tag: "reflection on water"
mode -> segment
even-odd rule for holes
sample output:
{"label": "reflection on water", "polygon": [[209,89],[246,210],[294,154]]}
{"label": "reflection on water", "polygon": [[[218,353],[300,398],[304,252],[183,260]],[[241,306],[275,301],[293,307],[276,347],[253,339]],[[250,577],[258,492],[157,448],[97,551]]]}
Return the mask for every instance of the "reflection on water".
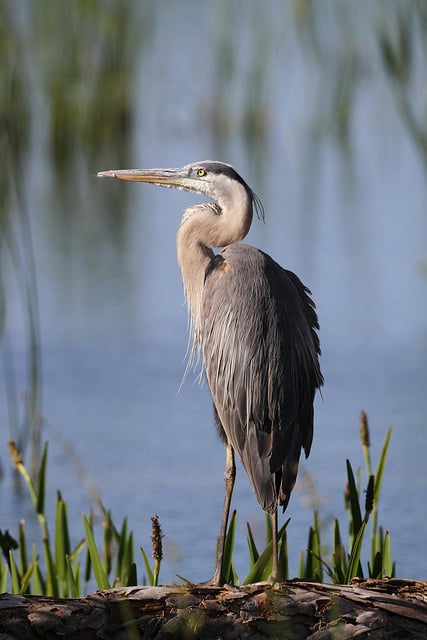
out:
{"label": "reflection on water", "polygon": [[[76,521],[76,538],[81,537],[80,512],[89,510],[88,489],[62,443],[69,442],[80,462],[86,466],[116,518],[128,515],[138,543],[147,547],[151,515],[158,512],[169,548],[180,549],[166,560],[161,579],[170,582],[178,572],[193,580],[206,579],[211,571],[222,500],[223,447],[216,439],[207,389],[187,381],[178,393],[184,368],[187,321],[175,251],[175,234],[181,212],[192,199],[188,194],[95,180],[96,171],[112,167],[174,166],[212,156],[234,164],[261,197],[267,213],[266,225],[256,222],[247,239],[299,274],[312,290],[320,315],[325,383],[323,399],[318,401],[315,441],[305,469],[315,477],[324,516],[340,514],[346,456],[358,465],[358,414],[362,407],[369,413],[375,455],[390,422],[394,427],[379,521],[391,531],[398,576],[425,577],[427,570],[420,553],[427,531],[423,509],[425,488],[427,355],[427,284],[418,267],[426,258],[426,197],[422,110],[426,73],[420,2],[382,14],[380,1],[363,13],[352,3],[330,3],[319,15],[316,2],[272,3],[268,11],[248,2],[243,13],[235,3],[160,2],[141,8],[140,3],[117,2],[108,9],[96,2],[75,5],[64,20],[62,5],[46,1],[38,4],[1,2],[0,28],[9,38],[0,40],[7,61],[1,95],[2,125],[0,142],[9,161],[1,176],[1,307],[4,317],[2,352],[6,374],[0,390],[2,424],[14,423],[12,434],[22,433],[22,425],[43,422],[43,437],[51,441],[49,484],[62,490]],[[234,503],[238,510],[237,569],[241,577],[247,568],[244,521],[262,526],[262,516],[240,467]],[[311,517],[301,483],[289,505],[291,568],[294,572]],[[6,472],[1,483],[3,526],[13,529],[28,507],[14,495],[6,455],[0,455]],[[15,65],[17,54],[26,64]]]}

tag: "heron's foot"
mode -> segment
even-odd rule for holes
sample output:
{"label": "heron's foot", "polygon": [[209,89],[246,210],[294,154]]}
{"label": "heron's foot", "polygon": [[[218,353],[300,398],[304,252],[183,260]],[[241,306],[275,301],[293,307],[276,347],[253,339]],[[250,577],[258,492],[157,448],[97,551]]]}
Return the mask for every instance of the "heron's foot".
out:
{"label": "heron's foot", "polygon": [[222,563],[217,561],[217,565],[215,571],[212,578],[211,577],[210,583],[216,587],[223,587],[226,583],[227,585],[227,580],[225,579],[223,570],[222,569]]}
{"label": "heron's foot", "polygon": [[270,574],[270,575],[267,581],[267,584],[270,585],[273,590],[278,591],[282,590],[282,583],[280,579],[274,574]]}
{"label": "heron's foot", "polygon": [[215,570],[213,577],[205,582],[200,583],[201,585],[229,589],[235,588],[235,585],[227,581],[224,577],[221,567],[219,565]]}
{"label": "heron's foot", "polygon": [[212,578],[212,582],[215,586],[222,587],[226,582],[222,569],[221,563],[219,563],[216,568],[214,574]]}
{"label": "heron's foot", "polygon": [[235,585],[228,583],[224,581],[218,581],[214,577],[208,580],[191,586],[197,586],[197,587],[217,589],[231,590],[238,589]]}
{"label": "heron's foot", "polygon": [[209,587],[213,587],[222,588],[224,584],[225,583],[220,583],[213,578],[209,579],[209,580],[198,583],[197,584],[198,586]]}

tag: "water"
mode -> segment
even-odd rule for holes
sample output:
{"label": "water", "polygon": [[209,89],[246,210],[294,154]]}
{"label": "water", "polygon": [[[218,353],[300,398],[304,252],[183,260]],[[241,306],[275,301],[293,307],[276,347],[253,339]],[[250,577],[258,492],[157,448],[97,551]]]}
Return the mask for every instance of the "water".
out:
{"label": "water", "polygon": [[[265,225],[255,221],[247,240],[296,272],[312,290],[321,322],[323,398],[316,401],[316,430],[311,456],[302,469],[315,478],[316,495],[303,483],[298,484],[287,513],[293,519],[289,530],[291,572],[295,572],[311,519],[311,504],[319,500],[325,522],[341,514],[346,456],[355,466],[363,464],[358,438],[358,411],[366,409],[372,429],[373,459],[390,424],[394,427],[380,508],[380,523],[392,532],[392,550],[399,577],[426,578],[427,562],[422,551],[426,535],[427,281],[421,270],[427,247],[425,167],[397,112],[391,88],[375,67],[364,77],[363,91],[353,100],[349,150],[322,127],[318,111],[330,88],[324,71],[304,53],[288,21],[276,21],[281,12],[250,18],[250,13],[235,32],[234,64],[241,70],[250,69],[263,34],[271,29],[270,44],[265,51],[264,75],[259,89],[259,109],[265,113],[265,136],[250,142],[242,134],[243,107],[252,98],[249,76],[230,82],[224,96],[215,66],[221,48],[221,15],[197,4],[157,3],[149,44],[141,52],[137,68],[135,147],[125,166],[178,166],[193,160],[216,158],[232,162],[261,197],[268,215]],[[93,483],[117,520],[127,515],[139,545],[149,548],[150,515],[157,513],[165,533],[166,556],[160,580],[170,582],[179,574],[197,582],[212,574],[215,544],[222,509],[224,452],[214,430],[207,386],[199,387],[191,376],[181,388],[187,342],[187,317],[174,245],[181,210],[195,199],[191,195],[128,183],[125,187],[94,177],[98,170],[107,169],[108,154],[87,172],[82,158],[72,176],[73,189],[58,191],[49,165],[49,155],[35,144],[29,157],[26,182],[36,263],[41,325],[44,437],[50,441],[49,487],[62,489],[75,524],[75,541],[81,537],[80,513],[92,505]],[[245,522],[249,520],[262,538],[264,519],[240,466],[233,505],[238,511],[236,569],[242,579],[247,569]],[[11,270],[6,281],[8,290],[7,335],[11,342],[19,394],[25,394],[25,354],[23,311]],[[13,479],[8,470],[1,484],[2,527],[14,530],[20,516],[31,520],[29,506],[12,491]],[[231,131],[223,137],[207,126],[208,114],[218,100],[230,109]],[[7,420],[4,388],[2,391],[2,423]],[[369,46],[366,52],[367,61],[379,65]],[[260,19],[260,41],[251,32]]]}

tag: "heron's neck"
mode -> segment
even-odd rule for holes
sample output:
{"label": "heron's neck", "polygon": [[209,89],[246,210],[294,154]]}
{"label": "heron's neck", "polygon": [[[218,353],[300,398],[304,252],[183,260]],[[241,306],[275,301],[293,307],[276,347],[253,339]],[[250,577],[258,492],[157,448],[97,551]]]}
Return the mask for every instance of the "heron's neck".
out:
{"label": "heron's neck", "polygon": [[201,343],[202,303],[203,289],[206,269],[210,261],[214,256],[213,250],[201,241],[200,230],[194,215],[186,219],[187,210],[177,234],[177,251],[178,261],[181,271],[185,296],[189,312],[189,320],[192,337],[192,346],[189,359],[190,365],[196,359]]}
{"label": "heron's neck", "polygon": [[202,324],[202,302],[206,268],[214,255],[213,248],[223,247],[243,239],[246,235],[250,227],[252,219],[252,203],[243,187],[241,191],[234,192],[232,205],[226,196],[218,200],[218,203],[204,203],[188,207],[185,211],[177,235],[177,246],[178,262],[181,269],[185,295],[190,315],[190,326],[193,338],[193,346],[190,356],[190,361],[194,358],[200,348]]}

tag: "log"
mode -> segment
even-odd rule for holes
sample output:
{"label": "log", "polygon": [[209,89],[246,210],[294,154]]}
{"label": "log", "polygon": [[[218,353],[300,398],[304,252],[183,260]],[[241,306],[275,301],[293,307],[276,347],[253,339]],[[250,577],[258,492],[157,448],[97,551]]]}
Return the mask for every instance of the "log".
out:
{"label": "log", "polygon": [[427,636],[427,583],[413,580],[356,580],[350,585],[336,585],[291,581],[273,586],[263,583],[236,588],[232,587],[219,588],[205,585],[151,587],[132,587],[99,591],[80,599],[65,599],[26,595],[0,595],[0,640],[60,639],[79,640],[106,639],[144,639],[169,640],[173,638],[208,640],[230,639],[255,640],[276,638],[294,640],[368,639],[373,640],[425,640]]}

